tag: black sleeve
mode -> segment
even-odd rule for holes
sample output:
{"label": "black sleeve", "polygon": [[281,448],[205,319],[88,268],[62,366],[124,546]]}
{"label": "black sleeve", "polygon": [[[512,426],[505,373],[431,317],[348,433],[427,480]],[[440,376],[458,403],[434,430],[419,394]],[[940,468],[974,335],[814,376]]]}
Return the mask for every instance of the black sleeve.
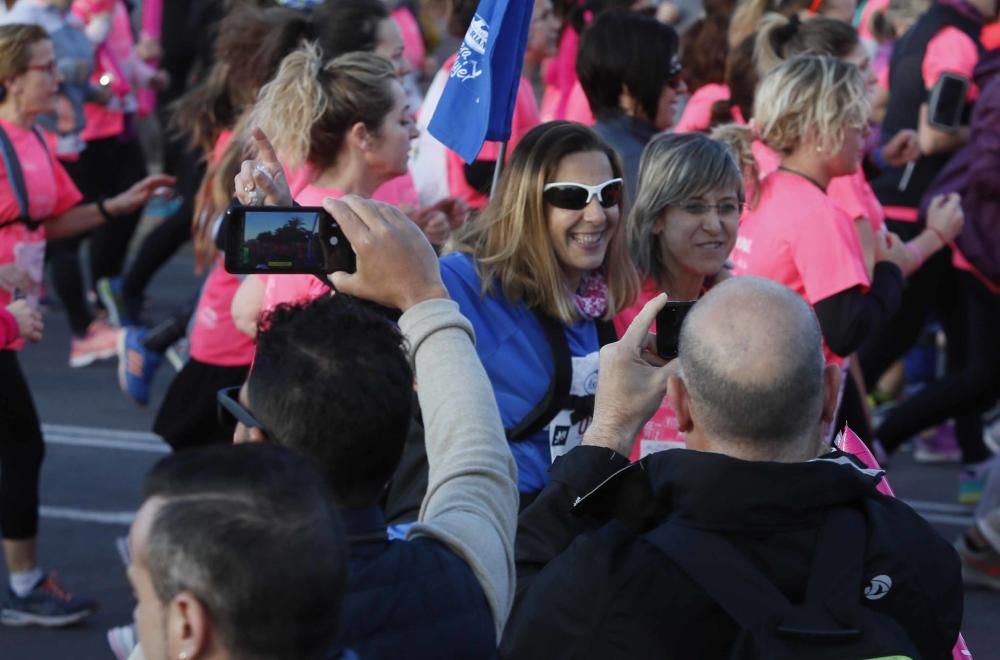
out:
{"label": "black sleeve", "polygon": [[464,166],[464,173],[466,181],[472,188],[484,195],[489,195],[493,177],[496,166],[496,161],[476,160],[469,164]]}
{"label": "black sleeve", "polygon": [[515,600],[526,591],[534,577],[553,559],[562,553],[579,534],[595,529],[606,521],[571,513],[571,509],[577,498],[587,494],[616,472],[629,464],[628,459],[609,449],[581,445],[556,460],[550,471],[550,481],[531,504],[520,514],[515,546],[515,557],[517,572],[517,590]]}
{"label": "black sleeve", "polygon": [[829,348],[836,354],[843,357],[855,352],[865,340],[896,312],[900,305],[903,286],[903,277],[899,267],[889,262],[878,262],[875,266],[871,288],[864,294],[858,286],[816,302],[814,306],[824,340]]}

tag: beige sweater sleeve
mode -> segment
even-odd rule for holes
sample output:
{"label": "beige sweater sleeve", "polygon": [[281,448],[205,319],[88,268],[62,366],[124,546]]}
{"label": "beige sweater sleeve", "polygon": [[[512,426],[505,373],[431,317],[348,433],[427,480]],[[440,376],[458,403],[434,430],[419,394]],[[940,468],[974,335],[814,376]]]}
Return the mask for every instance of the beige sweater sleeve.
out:
{"label": "beige sweater sleeve", "polygon": [[493,613],[498,641],[512,605],[515,585],[514,544],[518,510],[516,466],[508,445],[490,382],[476,352],[472,326],[452,300],[438,299],[423,302],[407,311],[398,322],[408,340],[415,369],[419,401],[425,427],[425,439],[429,470],[428,487],[417,524],[409,531],[409,538],[428,537],[445,544],[469,565],[480,582]]}

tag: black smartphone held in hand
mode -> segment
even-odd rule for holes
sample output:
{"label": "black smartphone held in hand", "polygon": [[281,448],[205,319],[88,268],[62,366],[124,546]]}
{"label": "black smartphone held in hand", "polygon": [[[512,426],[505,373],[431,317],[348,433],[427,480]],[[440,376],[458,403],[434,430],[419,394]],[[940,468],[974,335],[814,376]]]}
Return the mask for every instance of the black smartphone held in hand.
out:
{"label": "black smartphone held in hand", "polygon": [[679,339],[682,325],[686,316],[697,301],[669,301],[657,315],[656,322],[656,344],[658,356],[666,360],[670,360],[678,357]]}
{"label": "black smartphone held in hand", "polygon": [[321,207],[268,207],[236,206],[227,210],[225,245],[225,267],[228,272],[236,274],[311,274],[323,277],[330,273],[341,271],[352,273],[356,271],[356,258],[353,250],[335,219]]}
{"label": "black smartphone held in hand", "polygon": [[928,124],[933,127],[952,134],[958,132],[962,122],[970,80],[962,76],[951,73],[945,72],[940,77],[932,89],[929,101]]}

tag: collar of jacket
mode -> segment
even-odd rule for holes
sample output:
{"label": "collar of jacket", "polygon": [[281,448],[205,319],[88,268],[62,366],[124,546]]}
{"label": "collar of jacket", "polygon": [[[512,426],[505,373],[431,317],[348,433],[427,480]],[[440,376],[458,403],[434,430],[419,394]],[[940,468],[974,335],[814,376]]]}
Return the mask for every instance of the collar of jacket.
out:
{"label": "collar of jacket", "polygon": [[[577,501],[573,511],[583,513],[605,507],[611,499],[620,518],[636,519],[638,509],[646,509],[639,515],[650,523],[649,516],[660,518],[668,514],[692,526],[721,531],[754,531],[764,532],[796,529],[823,519],[830,509],[836,506],[853,504],[873,495],[884,472],[864,468],[853,456],[837,451],[808,462],[786,463],[741,460],[720,454],[681,449],[674,449],[654,454],[618,472],[595,489]],[[642,482],[643,495],[636,496],[638,482]]]}
{"label": "collar of jacket", "polygon": [[620,112],[601,115],[598,119],[599,123],[607,128],[617,132],[626,133],[643,144],[648,143],[658,132],[654,126],[648,122],[633,116],[629,116]]}

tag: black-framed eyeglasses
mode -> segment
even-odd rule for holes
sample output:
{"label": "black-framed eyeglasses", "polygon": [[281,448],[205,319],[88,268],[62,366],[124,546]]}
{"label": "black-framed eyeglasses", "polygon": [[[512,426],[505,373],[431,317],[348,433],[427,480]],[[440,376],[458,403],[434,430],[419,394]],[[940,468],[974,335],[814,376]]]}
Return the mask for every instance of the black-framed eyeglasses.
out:
{"label": "black-framed eyeglasses", "polygon": [[241,404],[238,399],[241,386],[234,386],[221,389],[217,392],[218,413],[220,421],[234,425],[238,422],[249,428],[256,428],[267,434],[266,428],[256,417]]}
{"label": "black-framed eyeglasses", "polygon": [[587,207],[595,196],[603,208],[610,208],[619,204],[622,197],[623,182],[622,178],[615,178],[596,185],[590,185],[573,182],[557,182],[546,184],[543,189],[543,197],[544,201],[554,207],[569,210],[581,210]]}
{"label": "black-framed eyeglasses", "polygon": [[671,208],[676,208],[682,210],[691,215],[698,217],[705,217],[710,211],[715,210],[720,218],[730,218],[738,216],[742,211],[744,204],[735,202],[726,202],[718,204],[710,204],[698,202],[690,202],[690,203],[670,205]]}

